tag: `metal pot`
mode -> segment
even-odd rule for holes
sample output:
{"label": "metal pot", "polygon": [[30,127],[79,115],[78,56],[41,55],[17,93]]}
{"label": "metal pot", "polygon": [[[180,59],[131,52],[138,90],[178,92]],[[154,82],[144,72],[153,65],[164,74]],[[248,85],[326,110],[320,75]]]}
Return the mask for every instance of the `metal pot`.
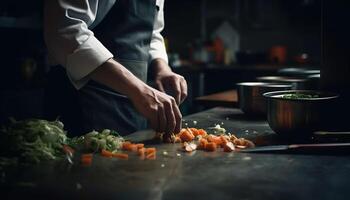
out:
{"label": "metal pot", "polygon": [[[339,95],[333,93],[307,90],[291,90],[287,91],[283,91],[269,92],[262,95],[267,98],[267,117],[269,125],[275,132],[282,135],[297,136],[307,136],[313,132],[319,130],[324,130],[328,129],[327,125],[330,117],[334,116],[332,109]],[[297,94],[318,95],[318,97],[307,98],[289,99],[282,97],[287,94]]]}
{"label": "metal pot", "polygon": [[267,106],[266,105],[266,100],[262,95],[262,94],[267,92],[283,90],[287,90],[292,88],[291,84],[268,83],[258,82],[244,82],[240,83],[237,83],[238,95],[238,101],[239,107],[245,114],[254,115],[266,115]]}
{"label": "metal pot", "polygon": [[279,70],[278,71],[277,73],[282,76],[291,77],[306,78],[311,75],[316,74],[320,74],[320,70],[318,69],[299,68],[294,67],[296,68],[290,67],[292,68],[283,68]]}
{"label": "metal pot", "polygon": [[292,85],[292,89],[296,89],[300,90],[308,88],[307,87],[307,79],[303,78],[292,77],[282,76],[263,76],[261,77],[257,77],[257,80],[261,82],[268,82],[286,84],[290,84]]}

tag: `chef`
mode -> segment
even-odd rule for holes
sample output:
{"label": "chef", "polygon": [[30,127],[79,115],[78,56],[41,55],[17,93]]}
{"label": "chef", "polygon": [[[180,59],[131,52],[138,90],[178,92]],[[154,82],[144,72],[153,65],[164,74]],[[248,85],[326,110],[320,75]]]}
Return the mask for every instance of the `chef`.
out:
{"label": "chef", "polygon": [[[182,118],[179,107],[187,95],[187,83],[183,77],[173,72],[168,65],[167,55],[161,33],[164,26],[164,16],[163,12],[164,0],[46,0],[44,8],[44,32],[45,42],[48,48],[49,60],[55,66],[50,69],[45,97],[45,111],[49,119],[58,118],[63,121],[67,130],[73,135],[80,135],[92,130],[110,129],[115,130],[122,135],[128,134],[141,129],[147,128],[147,124],[156,131],[168,133],[179,132]],[[148,75],[154,76],[157,90],[146,84]]]}

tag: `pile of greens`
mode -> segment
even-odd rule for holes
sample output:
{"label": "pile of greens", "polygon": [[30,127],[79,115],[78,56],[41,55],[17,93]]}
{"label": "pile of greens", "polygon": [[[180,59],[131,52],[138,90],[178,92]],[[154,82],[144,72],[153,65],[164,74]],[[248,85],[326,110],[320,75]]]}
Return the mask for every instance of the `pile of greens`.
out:
{"label": "pile of greens", "polygon": [[86,152],[96,152],[104,149],[115,152],[121,148],[124,139],[115,132],[106,129],[101,132],[93,131],[80,137],[68,138],[62,122],[58,121],[50,121],[38,119],[30,119],[21,121],[12,120],[10,124],[0,130],[0,157],[3,161],[9,159],[19,161],[22,163],[38,163],[42,161],[54,160],[60,158],[64,158],[67,152],[65,152],[63,146],[68,145],[77,151]]}
{"label": "pile of greens", "polygon": [[109,130],[110,129],[104,129],[102,132],[92,131],[82,136],[73,138],[69,140],[69,146],[70,146],[81,151],[95,152],[99,152],[103,149],[113,152],[120,150],[124,141],[124,140],[117,132]]}
{"label": "pile of greens", "polygon": [[28,119],[30,120],[18,121],[12,120],[11,124],[6,127],[2,128],[0,132],[0,139],[1,145],[0,147],[2,156],[7,157],[16,157],[21,160],[33,163],[37,163],[41,161],[49,160],[53,160],[64,155],[62,149],[62,145],[66,143],[67,139],[66,133],[63,129],[63,124],[59,121],[50,121],[35,119]]}

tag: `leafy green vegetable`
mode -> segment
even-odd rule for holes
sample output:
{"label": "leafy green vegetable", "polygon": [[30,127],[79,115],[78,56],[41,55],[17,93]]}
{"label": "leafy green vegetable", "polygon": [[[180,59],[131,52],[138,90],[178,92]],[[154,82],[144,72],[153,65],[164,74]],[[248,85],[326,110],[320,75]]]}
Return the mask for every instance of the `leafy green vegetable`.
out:
{"label": "leafy green vegetable", "polygon": [[308,99],[315,98],[319,98],[319,95],[315,94],[314,95],[310,94],[294,93],[296,94],[286,94],[282,96],[282,98],[289,99]]}
{"label": "leafy green vegetable", "polygon": [[96,152],[105,149],[109,151],[115,152],[121,149],[124,140],[117,132],[106,129],[101,132],[93,131],[79,137],[67,138],[63,123],[57,120],[55,121],[49,121],[37,119],[31,119],[27,120],[19,121],[12,120],[11,124],[5,127],[0,130],[0,166],[4,166],[9,163],[18,162],[38,163],[42,161],[53,160],[64,157],[66,153],[63,148],[65,144],[79,151],[86,152]]}
{"label": "leafy green vegetable", "polygon": [[83,136],[77,137],[70,139],[69,144],[71,146],[76,149],[95,152],[100,151],[103,149],[113,152],[120,150],[124,141],[124,140],[117,132],[109,130],[110,129],[106,129],[101,132],[93,131],[88,133]]}
{"label": "leafy green vegetable", "polygon": [[24,161],[33,163],[37,163],[41,161],[52,160],[63,156],[62,145],[66,143],[67,138],[66,133],[63,129],[63,124],[59,121],[50,121],[35,119],[28,119],[30,120],[18,121],[12,120],[11,124],[0,131],[1,151],[1,155],[7,157],[18,157],[20,161]]}

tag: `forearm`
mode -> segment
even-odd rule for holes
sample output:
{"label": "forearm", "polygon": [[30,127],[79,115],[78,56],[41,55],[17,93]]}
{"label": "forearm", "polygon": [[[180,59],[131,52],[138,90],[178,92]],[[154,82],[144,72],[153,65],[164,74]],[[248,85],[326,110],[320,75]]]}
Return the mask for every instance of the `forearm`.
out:
{"label": "forearm", "polygon": [[172,71],[168,64],[167,63],[167,62],[160,58],[155,58],[157,59],[152,60],[151,65],[153,74],[156,76],[157,76],[157,74],[165,72],[172,72]]}
{"label": "forearm", "polygon": [[90,74],[90,78],[95,81],[109,87],[115,91],[125,95],[131,99],[133,99],[137,93],[145,89],[147,85],[139,79],[128,70],[122,65],[113,59],[110,59],[100,66]]}

